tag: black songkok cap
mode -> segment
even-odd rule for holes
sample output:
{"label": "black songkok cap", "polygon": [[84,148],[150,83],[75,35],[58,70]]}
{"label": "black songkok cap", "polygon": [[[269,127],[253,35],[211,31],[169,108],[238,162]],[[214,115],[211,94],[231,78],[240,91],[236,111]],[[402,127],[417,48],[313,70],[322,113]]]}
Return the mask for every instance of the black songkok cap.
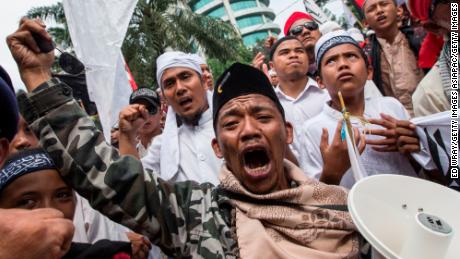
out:
{"label": "black songkok cap", "polygon": [[0,123],[0,138],[6,137],[11,142],[17,132],[19,116],[18,106],[14,89],[11,83],[11,79],[5,70],[0,66],[0,117],[2,120]]}
{"label": "black songkok cap", "polygon": [[269,80],[265,74],[259,70],[251,66],[239,63],[235,63],[227,69],[217,80],[213,95],[213,121],[214,129],[216,129],[217,118],[220,110],[228,101],[237,97],[250,94],[259,94],[268,97],[274,102],[281,114],[284,120],[285,119],[284,110]]}

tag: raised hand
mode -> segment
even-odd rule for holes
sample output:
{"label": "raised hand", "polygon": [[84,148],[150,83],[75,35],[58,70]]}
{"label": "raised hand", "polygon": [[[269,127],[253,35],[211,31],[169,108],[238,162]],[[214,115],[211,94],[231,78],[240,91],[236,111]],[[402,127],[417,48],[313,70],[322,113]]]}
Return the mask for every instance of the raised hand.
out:
{"label": "raised hand", "polygon": [[[344,127],[344,124],[341,120],[337,125],[333,140],[331,144],[329,144],[329,134],[327,130],[328,129],[324,129],[321,137],[320,149],[323,160],[323,171],[319,180],[328,184],[334,184],[338,185],[346,171],[350,168],[350,162],[349,158],[347,145],[346,140],[342,140],[341,135],[342,127]],[[353,127],[355,142],[356,144],[357,142],[359,154],[364,151],[366,145],[365,134],[360,134],[358,129],[354,128]]]}
{"label": "raised hand", "polygon": [[148,111],[144,105],[138,104],[132,104],[124,108],[119,114],[119,125],[120,135],[122,134],[130,136],[135,138],[137,130],[143,125],[148,117]]}
{"label": "raised hand", "polygon": [[51,78],[51,72],[50,70],[54,60],[54,52],[52,51],[46,53],[42,53],[32,34],[38,35],[35,37],[40,37],[45,41],[51,41],[51,37],[45,29],[46,27],[42,21],[38,19],[33,19],[21,18],[20,25],[17,31],[7,37],[6,42],[18,66],[21,77],[28,91],[32,91],[40,84],[47,81]]}
{"label": "raised hand", "polygon": [[269,36],[265,39],[264,44],[264,48],[269,51],[272,47],[275,42],[277,41],[277,37],[272,35],[270,36]]}
{"label": "raised hand", "polygon": [[145,122],[148,117],[148,111],[144,105],[138,104],[133,104],[124,108],[119,114],[119,151],[121,155],[131,155],[135,156],[139,158],[136,147],[136,142],[137,132],[139,128],[143,126]]}

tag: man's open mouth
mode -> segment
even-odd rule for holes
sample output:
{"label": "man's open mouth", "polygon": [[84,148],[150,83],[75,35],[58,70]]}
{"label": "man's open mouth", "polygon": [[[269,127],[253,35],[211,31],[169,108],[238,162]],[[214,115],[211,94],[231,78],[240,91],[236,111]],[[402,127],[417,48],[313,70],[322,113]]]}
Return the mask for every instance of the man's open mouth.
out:
{"label": "man's open mouth", "polygon": [[264,177],[267,175],[271,168],[270,158],[266,149],[261,147],[250,149],[244,152],[243,157],[244,169],[251,177],[256,178]]}
{"label": "man's open mouth", "polygon": [[379,16],[377,19],[378,22],[384,21],[386,18],[386,16],[382,15],[383,16]]}
{"label": "man's open mouth", "polygon": [[186,106],[190,104],[191,102],[192,104],[192,98],[184,98],[179,101],[179,105],[183,107],[184,106]]}

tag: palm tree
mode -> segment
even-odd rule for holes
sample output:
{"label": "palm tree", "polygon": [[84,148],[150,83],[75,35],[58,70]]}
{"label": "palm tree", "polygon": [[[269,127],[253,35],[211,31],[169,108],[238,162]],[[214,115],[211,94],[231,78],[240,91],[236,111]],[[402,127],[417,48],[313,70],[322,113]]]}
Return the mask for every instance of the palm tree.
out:
{"label": "palm tree", "polygon": [[53,39],[57,45],[64,49],[72,48],[72,42],[71,44],[70,34],[67,25],[64,11],[62,3],[58,2],[59,3],[49,6],[37,7],[32,9],[27,13],[27,17],[34,18],[39,17],[43,20],[52,20],[58,25],[53,27],[49,27],[48,30]]}
{"label": "palm tree", "polygon": [[[122,49],[125,58],[138,84],[142,86],[154,87],[155,83],[156,58],[169,48],[190,52],[203,51],[209,58],[213,58],[225,63],[232,61],[239,61],[247,59],[245,55],[240,54],[243,44],[241,38],[232,25],[219,19],[205,16],[194,13],[187,4],[187,0],[139,0],[133,14]],[[71,46],[71,44],[63,8],[61,2],[55,5],[35,8],[29,11],[28,16],[33,17],[52,18],[61,26],[50,28],[50,32],[57,44],[64,46]]]}
{"label": "palm tree", "polygon": [[[194,52],[199,49],[203,51],[209,58],[216,58],[224,63],[228,60],[237,60],[241,58],[238,50],[242,43],[241,38],[230,23],[218,19],[197,14],[193,12],[184,0],[139,0],[134,12],[123,47],[122,49],[129,66],[133,68],[133,74],[136,79],[141,82],[155,82],[154,74],[156,67],[155,61],[157,56],[164,52],[168,48],[176,49],[188,52]],[[134,69],[135,66],[140,69]]]}

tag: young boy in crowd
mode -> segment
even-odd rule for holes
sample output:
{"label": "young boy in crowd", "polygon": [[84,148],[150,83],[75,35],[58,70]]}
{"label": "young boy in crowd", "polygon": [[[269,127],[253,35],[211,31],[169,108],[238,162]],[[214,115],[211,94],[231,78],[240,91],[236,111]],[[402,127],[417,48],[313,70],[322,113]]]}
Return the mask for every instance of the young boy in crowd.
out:
{"label": "young boy in crowd", "polygon": [[399,100],[412,115],[413,113],[412,95],[424,75],[423,71],[419,68],[417,59],[421,43],[423,39],[410,28],[401,31],[398,25],[398,7],[395,0],[367,0],[362,2],[362,8],[365,19],[365,23],[376,33],[369,38],[369,44],[364,48],[371,60],[374,71],[373,80],[381,92],[385,96],[392,96]]}
{"label": "young boy in crowd", "polygon": [[[72,220],[75,214],[76,198],[73,190],[63,181],[52,160],[45,151],[39,148],[36,148],[19,151],[8,158],[0,172],[0,208],[5,209],[10,209],[14,208],[31,210],[41,208],[53,208],[61,211],[66,219]],[[70,250],[63,258],[102,258],[132,258],[147,258],[150,242],[141,239],[137,241],[125,242],[101,240],[93,244],[76,243],[72,243]],[[135,253],[131,256],[131,250]]]}
{"label": "young boy in crowd", "polygon": [[[351,116],[351,122],[359,139],[359,148],[362,153],[361,158],[364,169],[368,175],[379,174],[400,174],[417,176],[407,156],[397,153],[396,143],[397,139],[395,131],[397,120],[408,120],[409,116],[403,105],[393,97],[382,97],[364,98],[364,89],[366,81],[372,77],[372,70],[363,51],[357,42],[350,37],[345,31],[337,31],[324,35],[318,42],[315,50],[317,64],[319,73],[318,82],[321,87],[326,88],[332,100],[324,105],[322,112],[305,123],[302,128],[303,157],[301,165],[305,172],[329,184],[339,184],[349,188],[356,182],[352,174],[345,141],[342,138],[342,109],[338,94],[340,90],[347,110]],[[330,134],[335,136],[328,138]]]}

